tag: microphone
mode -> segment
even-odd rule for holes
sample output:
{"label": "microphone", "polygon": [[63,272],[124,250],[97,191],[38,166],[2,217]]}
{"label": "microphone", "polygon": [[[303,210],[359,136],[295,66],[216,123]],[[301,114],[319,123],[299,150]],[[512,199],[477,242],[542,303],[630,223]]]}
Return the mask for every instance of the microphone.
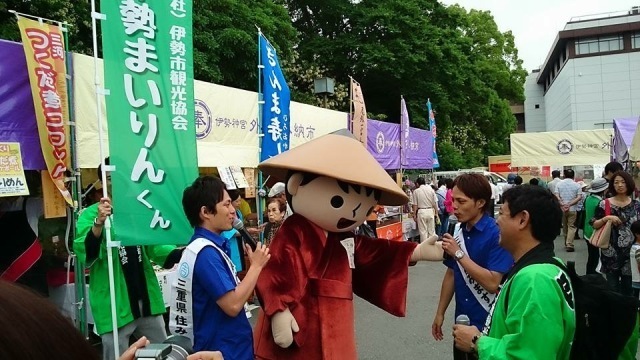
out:
{"label": "microphone", "polygon": [[457,324],[469,326],[471,325],[470,320],[470,319],[467,315],[463,314],[456,316],[455,323]]}
{"label": "microphone", "polygon": [[[470,320],[470,319],[467,315],[463,314],[461,314],[456,317],[455,322],[457,324],[469,326],[471,325]],[[469,354],[465,353],[464,355],[466,360],[470,359],[470,358]]]}
{"label": "microphone", "polygon": [[251,247],[252,251],[255,251],[257,247],[257,243],[256,242],[253,238],[246,230],[244,224],[240,219],[236,218],[235,217],[233,224],[233,228],[238,231],[238,232],[241,236],[245,244],[247,244]]}

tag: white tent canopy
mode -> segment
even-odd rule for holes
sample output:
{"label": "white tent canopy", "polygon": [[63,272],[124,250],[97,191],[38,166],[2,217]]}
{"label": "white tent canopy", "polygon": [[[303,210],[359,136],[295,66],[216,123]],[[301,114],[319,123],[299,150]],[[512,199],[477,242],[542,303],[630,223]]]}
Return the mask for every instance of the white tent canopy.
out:
{"label": "white tent canopy", "polygon": [[521,133],[511,134],[511,166],[540,166],[549,165],[553,166],[607,164],[610,160],[611,144],[613,133],[613,129],[563,131],[532,133]]}
{"label": "white tent canopy", "polygon": [[[199,81],[195,81],[194,89],[196,102],[197,135],[198,167],[234,166],[257,168],[259,149],[257,129],[258,99],[257,93]],[[94,71],[93,58],[79,54],[73,54],[74,72],[75,115],[77,127],[78,160],[80,168],[95,168],[102,161],[99,157],[98,125],[96,120],[96,102],[94,90]],[[347,127],[348,114],[336,111],[299,103],[291,102],[290,143],[292,148],[325,134]],[[103,144],[108,153],[108,139],[107,124],[110,119],[106,116],[107,121],[103,122],[105,136]],[[99,73],[100,82],[103,83],[102,68]],[[103,100],[102,105],[103,116],[107,115],[105,109]],[[102,59],[98,66],[102,67]]]}

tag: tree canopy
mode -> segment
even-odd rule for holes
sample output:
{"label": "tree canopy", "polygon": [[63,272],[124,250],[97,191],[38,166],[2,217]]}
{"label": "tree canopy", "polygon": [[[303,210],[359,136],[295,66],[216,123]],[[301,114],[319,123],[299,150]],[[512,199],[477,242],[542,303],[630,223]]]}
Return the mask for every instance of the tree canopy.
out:
{"label": "tree canopy", "polygon": [[[406,99],[412,127],[428,128],[426,102],[429,98],[436,112],[438,131],[437,145],[442,169],[453,169],[478,166],[486,162],[486,156],[508,153],[508,136],[515,128],[515,119],[508,105],[524,101],[523,87],[526,74],[518,55],[511,32],[500,33],[490,12],[464,9],[456,5],[447,7],[435,0],[194,0],[194,65],[196,79],[249,90],[257,90],[257,28],[261,29],[277,50],[284,67],[294,100],[344,111],[349,109],[347,89],[350,75],[362,85],[367,110],[391,122],[398,122],[400,115],[400,95]],[[6,11],[10,9],[71,23],[69,34],[71,50],[87,54],[92,54],[90,1],[44,0],[0,0],[0,38],[16,41],[20,39],[14,16]],[[325,76],[336,78],[336,94],[325,101],[313,95],[313,79]]]}

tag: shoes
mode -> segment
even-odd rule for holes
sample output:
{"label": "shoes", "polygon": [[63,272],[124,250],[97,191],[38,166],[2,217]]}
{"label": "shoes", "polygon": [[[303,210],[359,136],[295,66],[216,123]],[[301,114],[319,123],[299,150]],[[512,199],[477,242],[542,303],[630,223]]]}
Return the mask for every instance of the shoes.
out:
{"label": "shoes", "polygon": [[566,252],[573,252],[575,251],[574,246],[566,245],[565,248]]}

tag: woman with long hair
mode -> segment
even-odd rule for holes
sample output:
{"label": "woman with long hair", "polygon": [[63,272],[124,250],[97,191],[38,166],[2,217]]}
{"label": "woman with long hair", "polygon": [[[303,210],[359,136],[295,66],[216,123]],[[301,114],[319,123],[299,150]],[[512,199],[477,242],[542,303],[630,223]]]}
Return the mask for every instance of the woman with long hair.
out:
{"label": "woman with long hair", "polygon": [[[629,255],[631,247],[634,242],[634,237],[631,231],[631,224],[638,219],[639,202],[631,197],[635,189],[635,185],[632,176],[623,171],[618,171],[612,177],[609,184],[609,192],[612,196],[600,202],[591,223],[594,229],[599,229],[608,222],[612,223],[611,239],[609,248],[601,250],[601,271],[606,277],[607,281],[612,288],[622,294],[630,296],[633,294],[632,287],[632,277],[630,259]],[[610,214],[606,215],[606,207],[610,207]]]}

